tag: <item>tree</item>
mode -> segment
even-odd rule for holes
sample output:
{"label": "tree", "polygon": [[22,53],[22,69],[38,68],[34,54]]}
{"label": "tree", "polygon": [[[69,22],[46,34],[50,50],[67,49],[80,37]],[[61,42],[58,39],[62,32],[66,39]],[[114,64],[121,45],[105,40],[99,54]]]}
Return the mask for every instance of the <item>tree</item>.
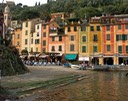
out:
{"label": "tree", "polygon": [[37,10],[26,10],[22,12],[20,18],[21,20],[25,20],[30,19],[37,18],[41,15],[40,14]]}
{"label": "tree", "polygon": [[37,6],[37,2],[36,1],[35,6]]}
{"label": "tree", "polygon": [[39,1],[38,6],[40,6],[40,2]]}

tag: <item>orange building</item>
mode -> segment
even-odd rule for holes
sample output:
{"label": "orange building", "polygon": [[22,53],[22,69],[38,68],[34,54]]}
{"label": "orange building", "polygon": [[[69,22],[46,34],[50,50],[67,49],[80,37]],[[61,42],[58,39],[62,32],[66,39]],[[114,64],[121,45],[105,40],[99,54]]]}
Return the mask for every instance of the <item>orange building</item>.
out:
{"label": "orange building", "polygon": [[41,49],[42,47],[41,52],[44,53],[49,51],[49,39],[48,41],[49,35],[49,23],[45,22],[43,22],[42,25],[42,29],[41,42]]}
{"label": "orange building", "polygon": [[65,58],[67,60],[77,60],[79,49],[79,28],[80,24],[79,19],[75,18],[69,18],[65,24],[65,31],[66,39],[65,44],[66,48],[65,55],[66,53]]}
{"label": "orange building", "polygon": [[101,22],[103,37],[103,58],[104,58],[103,60],[104,64],[105,64],[114,65],[112,64],[116,65],[124,63],[124,64],[128,64],[128,58],[127,60],[128,54],[128,33],[127,35],[128,31],[128,15],[116,15],[110,16],[111,15],[107,16],[103,16],[101,19],[102,22]]}
{"label": "orange building", "polygon": [[115,37],[115,22],[114,24],[115,20],[114,16],[103,16],[101,17],[101,21],[102,35],[102,40],[103,38],[102,43],[103,51],[102,49],[103,53],[103,64],[106,64],[111,65],[115,64],[114,55],[115,51],[116,53],[115,46],[116,42]]}
{"label": "orange building", "polygon": [[116,40],[115,41],[115,53],[118,53],[116,54],[117,60],[116,64],[120,64],[125,63],[123,64],[128,64],[128,57],[127,59],[128,55],[128,15],[126,14],[124,15],[117,15],[113,16],[115,17],[115,36],[114,36]]}
{"label": "orange building", "polygon": [[[62,57],[62,56],[65,52],[65,48],[66,50],[65,45],[65,38],[64,27],[62,27],[64,23],[61,22],[61,25],[55,21],[51,21],[49,24],[49,52],[54,54],[57,58],[57,60],[61,61]],[[53,61],[54,63],[54,58]]]}

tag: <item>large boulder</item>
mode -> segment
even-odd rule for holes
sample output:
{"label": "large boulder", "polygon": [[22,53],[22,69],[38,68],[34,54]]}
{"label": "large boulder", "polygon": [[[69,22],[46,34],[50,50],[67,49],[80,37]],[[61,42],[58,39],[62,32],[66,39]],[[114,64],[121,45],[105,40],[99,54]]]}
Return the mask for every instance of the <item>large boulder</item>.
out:
{"label": "large boulder", "polygon": [[0,45],[0,67],[1,75],[4,76],[8,76],[12,75],[23,74],[29,72],[29,70],[27,68],[22,62],[20,58],[17,50],[15,50],[17,49],[13,47],[9,48],[2,45]]}

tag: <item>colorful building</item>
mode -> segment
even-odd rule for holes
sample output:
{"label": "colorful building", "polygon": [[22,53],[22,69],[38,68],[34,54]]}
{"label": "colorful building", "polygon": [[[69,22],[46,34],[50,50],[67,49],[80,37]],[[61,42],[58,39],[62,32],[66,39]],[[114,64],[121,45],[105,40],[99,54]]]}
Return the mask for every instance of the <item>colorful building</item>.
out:
{"label": "colorful building", "polygon": [[49,23],[45,22],[43,22],[42,25],[42,29],[41,42],[41,52],[44,53],[49,51],[49,39],[48,41],[49,37]]}
{"label": "colorful building", "polygon": [[127,14],[125,15],[116,15],[114,16],[115,20],[115,36],[114,36],[116,40],[115,41],[115,48],[114,46],[115,49],[116,57],[115,57],[117,61],[114,63],[119,64],[123,64],[121,63],[126,64],[128,64],[128,15]]}
{"label": "colorful building", "polygon": [[89,25],[90,29],[89,27],[89,44],[90,48],[89,49],[91,61],[89,62],[93,62],[91,63],[95,65],[104,64],[102,63],[103,61],[102,53],[103,55],[102,50],[102,43],[103,45],[102,40],[102,35],[101,31],[100,22],[101,22],[100,17],[92,17],[90,20]]}
{"label": "colorful building", "polygon": [[[35,36],[38,34],[36,32],[36,35],[34,34],[35,32],[35,24],[38,22],[40,22],[40,20],[41,19],[37,18],[35,19],[34,19],[23,21],[22,26],[22,50],[24,50],[24,49],[28,51],[30,53],[32,50],[33,47],[33,51],[39,51],[37,50],[39,49],[36,50],[35,48],[35,44],[37,44],[41,42],[37,39],[37,40],[33,37]],[[37,38],[39,36],[35,37]]]}
{"label": "colorful building", "polygon": [[89,34],[88,30],[89,32],[89,27],[88,23],[86,19],[83,19],[81,22],[79,30],[79,61],[84,61],[88,63],[89,61]]}
{"label": "colorful building", "polygon": [[49,52],[54,54],[56,56],[57,60],[61,61],[62,57],[62,56],[65,52],[65,36],[63,24],[65,23],[60,22],[62,23],[58,23],[55,21],[51,21],[49,24]]}
{"label": "colorful building", "polygon": [[114,24],[115,20],[114,16],[103,16],[101,17],[101,21],[102,35],[102,40],[103,38],[102,43],[103,51],[102,49],[103,53],[103,64],[108,64],[109,65],[116,64],[116,60],[114,60],[114,52],[116,56],[116,52],[117,52],[115,47],[116,43],[115,34],[115,22]]}
{"label": "colorful building", "polygon": [[12,45],[16,47],[19,52],[19,54],[21,54],[22,40],[22,26],[20,25],[16,27],[15,27],[13,36]]}
{"label": "colorful building", "polygon": [[79,19],[75,18],[69,18],[65,23],[65,33],[66,37],[65,46],[66,46],[65,50],[66,48],[65,53],[65,59],[68,60],[72,60],[70,61],[74,60],[77,60],[78,58],[78,56],[79,52],[78,54],[79,50],[79,30],[80,26],[79,28],[80,24]]}

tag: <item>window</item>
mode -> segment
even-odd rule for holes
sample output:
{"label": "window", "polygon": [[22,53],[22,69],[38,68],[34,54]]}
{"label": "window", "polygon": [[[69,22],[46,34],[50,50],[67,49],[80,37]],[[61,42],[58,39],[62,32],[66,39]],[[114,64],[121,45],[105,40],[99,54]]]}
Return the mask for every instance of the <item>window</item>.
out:
{"label": "window", "polygon": [[93,40],[94,41],[98,41],[98,36],[95,34],[94,33]]}
{"label": "window", "polygon": [[128,40],[128,35],[126,33],[126,40]]}
{"label": "window", "polygon": [[52,37],[52,42],[54,42],[55,41],[55,37]]}
{"label": "window", "polygon": [[20,46],[20,42],[18,40],[17,42],[17,46]]}
{"label": "window", "polygon": [[36,47],[36,52],[38,52],[38,47]]}
{"label": "window", "polygon": [[46,37],[46,32],[44,32],[43,35],[43,37]]}
{"label": "window", "polygon": [[43,44],[43,46],[46,46],[46,41],[44,39]]}
{"label": "window", "polygon": [[106,28],[107,31],[110,31],[110,25],[107,25]]}
{"label": "window", "polygon": [[86,52],[86,46],[82,46],[82,51],[83,53]]}
{"label": "window", "polygon": [[97,26],[97,31],[100,31],[100,26]]}
{"label": "window", "polygon": [[37,32],[37,37],[39,37],[39,32]]}
{"label": "window", "polygon": [[107,51],[110,51],[111,50],[111,46],[109,45],[107,45]]}
{"label": "window", "polygon": [[44,29],[46,29],[46,25],[44,25]]}
{"label": "window", "polygon": [[39,44],[39,39],[35,39],[35,44]]}
{"label": "window", "polygon": [[128,53],[128,46],[126,46],[126,53]]}
{"label": "window", "polygon": [[121,30],[121,25],[118,25],[118,30]]}
{"label": "window", "polygon": [[71,35],[70,37],[70,41],[74,41],[74,35]]}
{"label": "window", "polygon": [[8,20],[10,20],[10,16],[8,16]]}
{"label": "window", "polygon": [[122,36],[122,40],[125,41],[127,37],[125,37],[127,36],[123,34]]}
{"label": "window", "polygon": [[94,31],[94,26],[90,26],[90,30],[93,31]]}
{"label": "window", "polygon": [[110,34],[107,34],[106,36],[106,40],[110,40]]}
{"label": "window", "polygon": [[33,52],[33,48],[31,48],[31,52]]}
{"label": "window", "polygon": [[81,26],[81,31],[86,31],[86,27],[85,26]]}
{"label": "window", "polygon": [[26,22],[26,27],[28,27],[28,22]]}
{"label": "window", "polygon": [[55,46],[52,46],[52,47],[51,51],[55,51]]}
{"label": "window", "polygon": [[5,19],[6,21],[6,17],[5,15]]}
{"label": "window", "polygon": [[74,44],[70,45],[70,51],[74,51],[74,45],[72,45]]}
{"label": "window", "polygon": [[86,36],[82,36],[82,42],[86,42]]}
{"label": "window", "polygon": [[18,34],[17,37],[17,39],[20,39],[20,34]]}
{"label": "window", "polygon": [[33,39],[31,39],[31,44],[33,44]]}
{"label": "window", "polygon": [[77,31],[77,27],[75,25],[74,27],[74,31]]}
{"label": "window", "polygon": [[26,29],[25,34],[26,35],[28,35],[28,31]]}
{"label": "window", "polygon": [[68,32],[72,31],[71,30],[69,26],[68,28]]}
{"label": "window", "polygon": [[25,40],[25,44],[26,46],[28,42],[26,38]]}
{"label": "window", "polygon": [[93,46],[93,52],[97,52],[97,46]]}
{"label": "window", "polygon": [[122,53],[122,46],[118,46],[118,52],[121,53]]}
{"label": "window", "polygon": [[62,41],[62,36],[59,36],[59,41]]}
{"label": "window", "polygon": [[39,25],[37,25],[37,29],[39,29]]}
{"label": "window", "polygon": [[122,35],[116,35],[116,40],[118,41],[122,40]]}
{"label": "window", "polygon": [[59,47],[58,51],[62,51],[62,46],[59,46]]}
{"label": "window", "polygon": [[128,29],[128,24],[126,24],[125,27],[125,29]]}
{"label": "window", "polygon": [[33,37],[33,33],[31,33],[31,37]]}

